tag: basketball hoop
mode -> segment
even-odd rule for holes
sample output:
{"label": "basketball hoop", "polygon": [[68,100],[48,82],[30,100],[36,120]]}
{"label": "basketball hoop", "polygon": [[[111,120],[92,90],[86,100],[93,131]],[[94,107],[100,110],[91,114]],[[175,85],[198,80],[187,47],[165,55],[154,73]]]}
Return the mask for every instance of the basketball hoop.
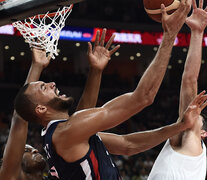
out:
{"label": "basketball hoop", "polygon": [[60,36],[60,33],[62,29],[65,25],[65,21],[70,14],[72,10],[73,6],[73,3],[72,5],[63,7],[58,9],[57,12],[51,13],[47,12],[46,14],[42,14],[31,17],[28,18],[22,21],[18,21],[11,24],[17,28],[25,39],[25,42],[29,43],[29,44],[31,48],[33,47],[41,49],[45,49],[46,53],[50,55],[53,59],[55,59],[55,55],[57,56],[58,55],[57,50],[58,41]]}

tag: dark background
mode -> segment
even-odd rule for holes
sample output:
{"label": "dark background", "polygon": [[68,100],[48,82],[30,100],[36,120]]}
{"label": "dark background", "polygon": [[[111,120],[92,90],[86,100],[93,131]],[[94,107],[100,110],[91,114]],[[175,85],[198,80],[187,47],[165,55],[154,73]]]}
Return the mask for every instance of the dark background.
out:
{"label": "dark background", "polygon": [[[80,27],[101,27],[132,30],[147,31],[162,31],[161,24],[153,21],[148,17],[144,10],[142,1],[138,0],[88,0],[75,5],[72,13],[66,22],[66,25]],[[179,94],[180,83],[188,47],[174,47],[168,68],[162,84],[153,104],[121,125],[109,131],[120,134],[124,134],[139,131],[157,128],[175,122],[178,116]],[[6,141],[8,135],[13,107],[13,101],[18,89],[22,86],[27,75],[31,60],[31,52],[27,44],[25,44],[22,37],[6,36],[0,35],[0,54],[1,58],[0,77],[0,138],[1,148]],[[143,73],[155,55],[157,46],[145,46],[133,44],[122,44],[119,50],[120,56],[117,57],[113,55],[112,59],[109,63],[104,72],[97,106],[101,106],[106,102],[117,96],[135,89],[138,82]],[[87,49],[87,42],[80,42],[79,48],[74,45],[78,42],[70,41],[60,41],[58,47],[60,51],[59,55],[42,74],[41,80],[48,82],[54,81],[60,89],[66,93],[75,97],[75,102],[73,110],[77,104],[86,80],[88,68],[86,53]],[[123,156],[125,157],[118,156],[114,157],[124,180],[132,179],[133,180],[143,180],[147,178],[153,163],[163,144],[146,152],[131,157]],[[40,133],[41,127],[31,124],[27,142],[32,145],[42,152]],[[203,50],[202,64],[199,79],[199,92],[206,88],[206,81],[207,74],[206,59],[207,61],[206,46]],[[190,32],[188,28],[184,25],[183,32]],[[135,57],[137,52],[141,53],[141,57]],[[134,61],[130,60],[131,55],[135,56]],[[62,61],[63,57],[67,57],[68,61]],[[11,61],[11,56],[15,56],[15,60]],[[24,56],[20,56],[21,52],[24,52]],[[4,47],[9,46],[9,49]]]}

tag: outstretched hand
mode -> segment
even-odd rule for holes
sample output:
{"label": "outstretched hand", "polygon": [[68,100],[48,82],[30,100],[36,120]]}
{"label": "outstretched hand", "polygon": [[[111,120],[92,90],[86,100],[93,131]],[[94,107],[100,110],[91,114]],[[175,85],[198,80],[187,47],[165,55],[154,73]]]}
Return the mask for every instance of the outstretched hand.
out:
{"label": "outstretched hand", "polygon": [[35,64],[43,68],[45,68],[49,65],[51,58],[51,56],[47,56],[45,50],[36,48],[32,48],[32,60],[33,64]]}
{"label": "outstretched hand", "polygon": [[97,31],[96,36],[96,38],[93,49],[92,46],[90,42],[88,42],[88,59],[91,67],[96,69],[99,70],[103,71],[103,70],[106,66],[111,57],[111,55],[117,51],[119,49],[120,45],[115,46],[112,50],[109,50],[110,47],[115,37],[113,34],[105,46],[104,45],[106,33],[106,29],[103,29],[102,36],[101,34],[101,38],[99,41],[100,35],[100,31]]}
{"label": "outstretched hand", "polygon": [[165,33],[167,33],[171,36],[169,37],[175,38],[183,25],[184,24],[188,14],[189,13],[191,8],[192,0],[181,0],[180,4],[177,10],[173,13],[169,15],[167,14],[166,9],[164,5],[165,4],[161,4],[162,20],[162,25]]}
{"label": "outstretched hand", "polygon": [[196,30],[200,32],[203,32],[207,25],[207,6],[204,10],[203,7],[203,0],[200,0],[199,3],[199,7],[197,7],[196,0],[192,0],[193,10],[192,14],[191,15],[191,16],[186,19],[186,23],[191,29],[192,30]]}
{"label": "outstretched hand", "polygon": [[183,121],[186,125],[187,128],[192,128],[197,120],[198,120],[199,116],[200,115],[202,110],[207,106],[207,94],[205,94],[205,91],[203,91],[198,95],[196,96],[192,102],[191,102],[186,110],[183,115]]}

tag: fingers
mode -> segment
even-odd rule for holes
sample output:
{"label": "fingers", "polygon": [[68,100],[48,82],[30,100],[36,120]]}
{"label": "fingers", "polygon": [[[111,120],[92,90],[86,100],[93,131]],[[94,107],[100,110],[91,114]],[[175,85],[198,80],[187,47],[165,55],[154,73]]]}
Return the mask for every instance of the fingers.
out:
{"label": "fingers", "polygon": [[205,94],[206,91],[204,90],[197,95],[198,96],[200,97]]}
{"label": "fingers", "polygon": [[203,103],[207,100],[207,95],[203,95],[203,97],[202,95],[198,102],[199,107],[201,107]]}
{"label": "fingers", "polygon": [[52,57],[50,54],[47,58],[48,62],[49,60],[49,63]]}
{"label": "fingers", "polygon": [[162,18],[166,17],[167,15],[166,9],[164,4],[161,4],[161,8]]}
{"label": "fingers", "polygon": [[[192,4],[194,10],[195,9],[197,8],[196,0],[192,0]],[[199,8],[200,6],[200,1],[199,3]]]}
{"label": "fingers", "polygon": [[[98,45],[103,46],[104,46],[105,39],[106,33],[106,28],[104,28],[102,32],[101,39],[100,38],[100,30],[99,29],[96,33],[96,38],[94,44],[94,46],[100,46]],[[100,39],[100,41],[98,40]]]}
{"label": "fingers", "polygon": [[[195,8],[196,10],[197,6],[196,0],[192,0],[192,4],[194,10]],[[199,7],[197,8],[203,9],[203,0],[199,0]]]}
{"label": "fingers", "polygon": [[115,37],[115,34],[113,34],[107,43],[105,47],[107,49],[109,49]]}
{"label": "fingers", "polygon": [[[95,42],[95,46],[104,46],[105,39],[106,35],[106,31],[107,31],[105,27],[102,32],[101,38],[99,43],[99,41],[100,31],[97,31]],[[115,34],[113,34],[110,38],[105,47],[105,49],[107,49],[108,50],[113,42],[115,37]],[[110,55],[111,55],[119,49],[120,45],[117,46],[110,51],[109,50]],[[88,42],[88,53],[92,53],[93,50],[92,47],[91,43]]]}
{"label": "fingers", "polygon": [[183,0],[179,1],[181,2],[177,1],[178,5],[178,9],[176,11],[169,15],[166,13],[166,9],[164,5],[163,4],[161,5],[162,19],[162,24],[164,31],[169,31],[173,35],[177,35],[178,31],[179,30],[180,30],[184,23],[189,12],[191,8],[192,2],[192,0]]}
{"label": "fingers", "polygon": [[91,54],[92,52],[92,45],[89,41],[88,43],[88,54]]}
{"label": "fingers", "polygon": [[117,46],[113,48],[110,52],[110,56],[116,52],[120,47],[120,45],[117,45]]}
{"label": "fingers", "polygon": [[202,104],[201,107],[201,112],[207,105],[207,101],[204,101],[206,102]]}
{"label": "fingers", "polygon": [[100,46],[104,46],[104,44],[106,33],[106,29],[104,28],[102,32],[102,34],[100,42]]}
{"label": "fingers", "polygon": [[203,91],[198,95],[197,96],[194,100],[195,102],[201,110],[202,111],[207,105],[207,94],[205,94],[205,91]]}
{"label": "fingers", "polygon": [[[183,15],[187,16],[191,8],[192,2],[192,0],[181,0],[180,4],[178,8],[175,12],[176,13],[177,13],[178,18],[181,18],[181,20],[184,16]],[[195,4],[194,4],[197,9],[196,1]]]}
{"label": "fingers", "polygon": [[199,8],[203,9],[203,0],[200,0],[199,3]]}
{"label": "fingers", "polygon": [[198,103],[199,102],[201,97],[205,94],[206,91],[204,90],[196,96],[193,101],[193,102]]}
{"label": "fingers", "polygon": [[178,10],[182,10],[182,12],[184,8],[186,3],[187,3],[187,0],[181,0],[180,5],[178,9]]}
{"label": "fingers", "polygon": [[162,20],[162,24],[164,31],[167,31],[166,24],[165,25],[165,20],[167,16],[167,11],[166,13],[165,5],[163,4],[161,4],[161,8]]}
{"label": "fingers", "polygon": [[185,4],[188,6],[186,6],[187,8],[191,7],[192,3],[192,0],[186,0]]}
{"label": "fingers", "polygon": [[96,34],[96,37],[94,45],[97,46],[99,45],[100,32],[99,29]]}

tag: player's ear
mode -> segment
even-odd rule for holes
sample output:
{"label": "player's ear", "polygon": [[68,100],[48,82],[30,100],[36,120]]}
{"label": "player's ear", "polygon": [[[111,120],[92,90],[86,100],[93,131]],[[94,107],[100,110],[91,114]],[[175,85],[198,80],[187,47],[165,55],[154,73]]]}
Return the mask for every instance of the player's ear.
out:
{"label": "player's ear", "polygon": [[44,115],[42,114],[46,113],[47,109],[47,107],[42,105],[37,105],[35,109],[35,112],[39,115]]}
{"label": "player's ear", "polygon": [[207,137],[207,132],[205,130],[201,130],[201,138],[203,139]]}

